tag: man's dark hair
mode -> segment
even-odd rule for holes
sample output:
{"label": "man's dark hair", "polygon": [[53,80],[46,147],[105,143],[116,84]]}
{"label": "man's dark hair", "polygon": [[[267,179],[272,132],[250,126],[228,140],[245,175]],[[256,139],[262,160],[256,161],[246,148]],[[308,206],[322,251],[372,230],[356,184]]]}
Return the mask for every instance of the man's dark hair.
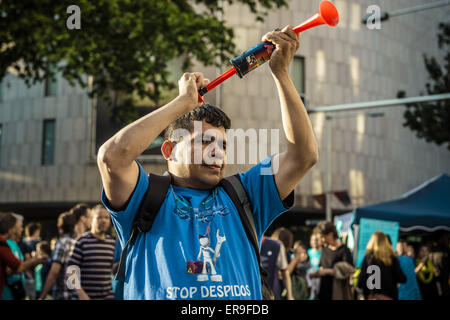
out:
{"label": "man's dark hair", "polygon": [[70,212],[74,214],[76,218],[76,222],[78,222],[82,216],[87,216],[89,210],[89,206],[87,204],[83,203],[79,203],[69,210],[71,211]]}
{"label": "man's dark hair", "polygon": [[9,232],[16,224],[17,219],[15,218],[13,214],[9,212],[4,212],[6,213],[0,213],[0,234],[5,234]]}
{"label": "man's dark hair", "polygon": [[204,120],[208,123],[216,127],[222,127],[226,129],[230,129],[231,125],[231,121],[227,115],[220,109],[214,106],[208,104],[204,104],[199,107],[189,112],[173,122],[165,129],[164,134],[164,139],[169,140],[173,139],[172,135],[175,130],[180,128],[185,129],[192,132],[193,128],[193,121],[200,121]]}
{"label": "man's dark hair", "polygon": [[338,238],[338,234],[336,228],[332,222],[326,221],[320,221],[317,226],[318,230],[319,230],[320,234],[325,235],[330,234],[328,233],[333,233],[334,238],[336,239]]}
{"label": "man's dark hair", "polygon": [[35,222],[29,222],[25,227],[25,234],[27,237],[31,237],[36,231],[41,229],[41,225],[39,223]]}
{"label": "man's dark hair", "polygon": [[61,230],[63,234],[68,234],[72,235],[73,234],[76,223],[76,218],[74,214],[70,212],[62,212],[58,217],[57,225],[60,230]]}

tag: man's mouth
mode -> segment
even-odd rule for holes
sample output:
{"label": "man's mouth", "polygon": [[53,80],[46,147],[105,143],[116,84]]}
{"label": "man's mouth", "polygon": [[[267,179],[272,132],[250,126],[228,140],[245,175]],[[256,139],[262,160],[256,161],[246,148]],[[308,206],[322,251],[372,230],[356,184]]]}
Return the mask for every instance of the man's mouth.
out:
{"label": "man's mouth", "polygon": [[221,170],[223,166],[222,165],[212,164],[210,165],[206,164],[202,164],[202,166],[212,170]]}

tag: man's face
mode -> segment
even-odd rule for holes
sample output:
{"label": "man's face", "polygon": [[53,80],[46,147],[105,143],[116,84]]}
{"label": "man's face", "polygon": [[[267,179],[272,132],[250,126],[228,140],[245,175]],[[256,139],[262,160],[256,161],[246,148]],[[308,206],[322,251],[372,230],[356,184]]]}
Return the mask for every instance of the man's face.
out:
{"label": "man's face", "polygon": [[321,240],[322,244],[329,246],[330,245],[334,243],[334,236],[333,232],[329,232],[328,234],[324,235],[322,235]]}
{"label": "man's face", "polygon": [[97,209],[93,214],[92,225],[92,229],[93,233],[98,234],[105,234],[108,229],[110,225],[110,218],[109,214],[107,210],[103,208],[99,209]]}
{"label": "man's face", "polygon": [[420,259],[421,257],[421,259],[429,256],[430,252],[430,250],[428,246],[421,246],[419,250],[419,254],[418,255]]}
{"label": "man's face", "polygon": [[320,234],[316,233],[312,235],[310,240],[310,244],[312,248],[317,249],[321,246],[321,239]]}
{"label": "man's face", "polygon": [[194,130],[188,134],[183,135],[182,139],[176,143],[169,159],[169,171],[176,176],[184,179],[191,188],[208,189],[215,187],[223,177],[226,164],[226,133],[223,127],[215,127],[203,120],[202,122],[198,121],[194,126]]}
{"label": "man's face", "polygon": [[406,250],[406,255],[412,257],[416,256],[415,255],[415,251],[413,246],[411,245],[407,245]]}
{"label": "man's face", "polygon": [[15,226],[10,230],[10,239],[14,240],[15,242],[19,242],[21,238],[23,231],[23,221],[17,218]]}

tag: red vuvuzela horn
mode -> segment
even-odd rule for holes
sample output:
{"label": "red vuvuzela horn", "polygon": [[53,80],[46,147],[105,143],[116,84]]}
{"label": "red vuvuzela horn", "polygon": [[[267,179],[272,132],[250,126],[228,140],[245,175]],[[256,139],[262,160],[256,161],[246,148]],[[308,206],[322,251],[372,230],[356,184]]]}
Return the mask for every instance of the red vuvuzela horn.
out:
{"label": "red vuvuzela horn", "polygon": [[[269,60],[273,50],[276,48],[271,42],[266,41],[261,43],[246,51],[236,58],[229,60],[234,66],[199,90],[199,101],[203,101],[202,96],[207,92],[211,90],[235,74],[238,74],[241,78],[246,74]],[[339,15],[337,10],[331,2],[326,0],[321,2],[319,11],[310,18],[301,24],[292,29],[297,33],[299,33],[308,29],[324,24],[326,24],[332,27],[336,26],[339,21]]]}

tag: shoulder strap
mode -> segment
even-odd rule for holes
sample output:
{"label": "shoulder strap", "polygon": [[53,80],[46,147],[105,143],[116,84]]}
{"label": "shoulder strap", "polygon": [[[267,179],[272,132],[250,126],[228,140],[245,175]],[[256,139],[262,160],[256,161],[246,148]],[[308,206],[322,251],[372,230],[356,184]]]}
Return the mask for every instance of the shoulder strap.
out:
{"label": "shoulder strap", "polygon": [[162,176],[154,174],[149,174],[149,182],[148,187],[139,207],[138,211],[133,222],[131,233],[129,238],[125,246],[122,250],[119,262],[119,266],[115,278],[117,280],[124,280],[125,276],[125,265],[126,255],[128,248],[135,238],[138,232],[144,233],[149,231],[164,200],[171,182],[171,175],[166,171]]}
{"label": "shoulder strap", "polygon": [[240,216],[243,226],[248,238],[251,242],[256,254],[259,265],[260,263],[260,259],[259,244],[253,215],[248,195],[244,188],[238,175],[238,174],[224,178],[220,182],[220,184],[228,194],[235,205]]}
{"label": "shoulder strap", "polygon": [[262,300],[274,300],[274,294],[267,281],[268,275],[267,271],[264,268],[261,263],[259,244],[250,201],[247,193],[242,183],[238,174],[225,178],[220,181],[220,186],[222,186],[229,196],[235,205],[239,214],[242,223],[248,239],[249,239],[254,249],[257,258],[261,279]]}
{"label": "shoulder strap", "polygon": [[146,232],[150,230],[152,226],[154,220],[164,200],[168,190],[171,182],[171,176],[167,171],[162,175],[149,174],[149,184],[138,211],[133,223],[133,227],[137,229],[137,231],[142,232]]}

